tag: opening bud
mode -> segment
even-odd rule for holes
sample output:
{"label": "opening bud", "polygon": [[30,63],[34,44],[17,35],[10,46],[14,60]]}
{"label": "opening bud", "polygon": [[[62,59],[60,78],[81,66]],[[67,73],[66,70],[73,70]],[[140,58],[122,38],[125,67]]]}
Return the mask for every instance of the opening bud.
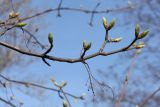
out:
{"label": "opening bud", "polygon": [[138,39],[141,39],[145,37],[145,35],[146,37],[149,32],[149,30],[146,30],[143,32],[139,35],[138,34]]}

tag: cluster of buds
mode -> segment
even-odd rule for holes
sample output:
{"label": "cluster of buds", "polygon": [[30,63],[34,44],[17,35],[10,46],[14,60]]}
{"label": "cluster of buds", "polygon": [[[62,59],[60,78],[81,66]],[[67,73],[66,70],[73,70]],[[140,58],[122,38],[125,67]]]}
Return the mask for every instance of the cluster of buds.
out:
{"label": "cluster of buds", "polygon": [[92,43],[91,41],[88,45],[85,39],[83,42],[83,49],[86,51],[90,49],[92,44]]}
{"label": "cluster of buds", "polygon": [[137,39],[141,39],[145,37],[149,32],[149,30],[146,30],[141,33],[140,32],[140,28],[138,24],[136,24],[135,31],[135,35]]}
{"label": "cluster of buds", "polygon": [[109,26],[105,17],[102,18],[103,25],[106,30],[109,30],[113,28],[115,24],[115,19],[112,20],[109,24]]}
{"label": "cluster of buds", "polygon": [[[139,24],[136,24],[135,31],[135,36],[137,39],[141,39],[145,37],[146,37],[149,32],[149,30],[145,30],[141,33],[140,34],[140,29]],[[138,45],[134,45],[134,46],[136,49],[140,49],[144,47],[145,46],[144,42],[140,42]]]}

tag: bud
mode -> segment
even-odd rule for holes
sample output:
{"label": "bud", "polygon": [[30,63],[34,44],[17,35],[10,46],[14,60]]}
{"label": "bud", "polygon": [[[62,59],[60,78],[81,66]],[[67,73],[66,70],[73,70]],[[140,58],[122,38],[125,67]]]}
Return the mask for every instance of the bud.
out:
{"label": "bud", "polygon": [[19,13],[17,12],[10,12],[9,15],[9,19],[15,18],[19,16]]}
{"label": "bud", "polygon": [[85,51],[87,47],[87,43],[85,39],[83,42],[83,47]]}
{"label": "bud", "polygon": [[14,26],[19,27],[23,27],[27,25],[26,23],[22,22],[19,23]]}
{"label": "bud", "polygon": [[63,102],[63,107],[68,107],[67,101],[65,99]]}
{"label": "bud", "polygon": [[86,41],[87,40],[84,40],[83,45],[84,50],[86,51],[90,49],[92,44],[91,41],[88,45]]}
{"label": "bud", "polygon": [[136,24],[135,31],[135,36],[138,37],[140,30],[139,24]]}
{"label": "bud", "polygon": [[149,30],[145,30],[145,31],[141,33],[138,37],[138,39],[141,39],[145,37],[149,32]]}
{"label": "bud", "polygon": [[62,88],[67,85],[67,82],[63,81],[60,85],[60,88]]}
{"label": "bud", "polygon": [[87,46],[86,50],[89,50],[91,47],[92,43],[90,42]]}
{"label": "bud", "polygon": [[109,30],[113,28],[115,24],[115,19],[113,19],[110,23],[108,29]]}
{"label": "bud", "polygon": [[48,36],[48,40],[50,44],[53,44],[53,37],[52,33],[49,33]]}
{"label": "bud", "polygon": [[136,47],[136,49],[144,48],[145,45],[144,42],[140,42]]}
{"label": "bud", "polygon": [[105,17],[102,17],[102,20],[104,28],[107,29],[108,28],[107,21]]}
{"label": "bud", "polygon": [[120,42],[122,39],[122,37],[120,37],[118,38],[112,39],[109,41],[114,42]]}
{"label": "bud", "polygon": [[61,86],[53,79],[51,79],[51,81],[56,87],[60,88]]}

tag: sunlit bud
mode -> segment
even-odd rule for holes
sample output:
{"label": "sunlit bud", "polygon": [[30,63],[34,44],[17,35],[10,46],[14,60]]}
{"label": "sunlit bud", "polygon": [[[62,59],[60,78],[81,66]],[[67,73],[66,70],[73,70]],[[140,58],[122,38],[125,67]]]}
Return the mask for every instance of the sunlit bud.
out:
{"label": "sunlit bud", "polygon": [[145,31],[141,33],[138,37],[138,39],[141,39],[145,37],[149,32],[149,30],[145,30]]}
{"label": "sunlit bud", "polygon": [[65,100],[63,100],[63,107],[68,107],[67,101]]}
{"label": "sunlit bud", "polygon": [[49,33],[48,36],[48,40],[50,44],[53,44],[53,37],[52,33]]}
{"label": "sunlit bud", "polygon": [[10,12],[9,15],[9,19],[15,18],[19,16],[19,13],[17,12]]}
{"label": "sunlit bud", "polygon": [[110,23],[108,29],[109,30],[113,28],[115,24],[115,19],[113,19]]}
{"label": "sunlit bud", "polygon": [[106,30],[108,28],[107,21],[105,17],[102,17],[103,25]]}
{"label": "sunlit bud", "polygon": [[135,29],[135,36],[138,37],[139,35],[140,29],[139,24],[136,24]]}
{"label": "sunlit bud", "polygon": [[140,42],[136,47],[136,49],[144,48],[145,45],[144,42]]}
{"label": "sunlit bud", "polygon": [[118,38],[112,39],[109,41],[114,42],[120,42],[122,39],[122,37],[120,37]]}
{"label": "sunlit bud", "polygon": [[87,47],[87,43],[85,39],[83,42],[83,47],[85,51]]}
{"label": "sunlit bud", "polygon": [[14,26],[19,27],[23,27],[27,25],[26,23],[22,22],[19,23]]}

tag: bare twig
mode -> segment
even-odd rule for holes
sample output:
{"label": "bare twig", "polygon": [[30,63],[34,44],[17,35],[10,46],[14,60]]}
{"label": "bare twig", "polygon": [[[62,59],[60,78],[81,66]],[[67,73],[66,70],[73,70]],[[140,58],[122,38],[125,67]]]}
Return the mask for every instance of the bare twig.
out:
{"label": "bare twig", "polygon": [[[59,92],[59,91],[62,92],[61,90],[56,89],[44,86],[37,84],[29,82],[25,82],[21,81],[13,80],[6,77],[1,74],[0,73],[0,77],[8,81],[8,82],[15,83],[21,85],[23,85],[29,87],[30,86],[39,88],[52,91]],[[71,97],[75,98],[75,97],[79,99],[83,99],[81,96],[79,97],[71,94],[63,91],[63,93]]]}
{"label": "bare twig", "polygon": [[145,98],[144,101],[141,102],[139,107],[145,107],[145,106],[148,102],[148,101],[154,97],[160,90],[160,86],[159,88],[155,90],[152,94]]}
{"label": "bare twig", "polygon": [[6,100],[0,97],[0,101],[1,101],[7,104],[8,105],[10,105],[12,107],[17,107],[9,101]]}

